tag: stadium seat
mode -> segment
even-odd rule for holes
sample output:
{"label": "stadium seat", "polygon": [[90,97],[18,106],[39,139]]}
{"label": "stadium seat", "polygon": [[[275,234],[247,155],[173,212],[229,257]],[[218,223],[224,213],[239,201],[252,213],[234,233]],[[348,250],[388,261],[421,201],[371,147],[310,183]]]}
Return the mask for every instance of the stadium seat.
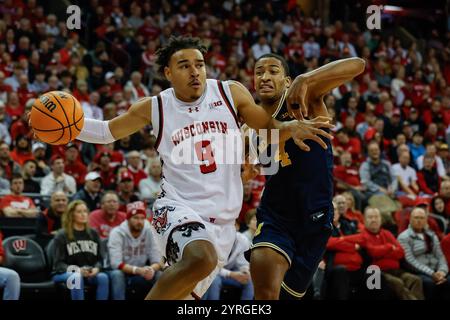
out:
{"label": "stadium seat", "polygon": [[22,297],[27,296],[27,293],[31,293],[34,299],[42,295],[34,295],[41,292],[51,293],[55,291],[55,287],[53,282],[50,278],[50,273],[43,250],[34,240],[21,236],[14,236],[5,239],[3,242],[5,253],[5,267],[15,270],[20,275],[21,283]]}

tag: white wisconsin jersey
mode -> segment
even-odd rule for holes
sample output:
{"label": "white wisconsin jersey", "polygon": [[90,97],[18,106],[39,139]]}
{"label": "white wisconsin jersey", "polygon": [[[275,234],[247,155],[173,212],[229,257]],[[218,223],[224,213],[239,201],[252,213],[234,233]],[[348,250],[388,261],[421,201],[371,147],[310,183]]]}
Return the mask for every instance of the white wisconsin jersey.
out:
{"label": "white wisconsin jersey", "polygon": [[163,172],[162,193],[155,203],[155,207],[170,205],[170,201],[178,202],[183,204],[191,209],[207,221],[220,224],[233,222],[238,216],[242,205],[243,193],[241,178],[241,165],[243,156],[242,141],[236,110],[232,98],[228,82],[207,79],[204,94],[196,101],[192,103],[183,102],[176,98],[173,88],[162,91],[159,96],[152,97],[152,123],[157,139],[156,146],[163,164]]}

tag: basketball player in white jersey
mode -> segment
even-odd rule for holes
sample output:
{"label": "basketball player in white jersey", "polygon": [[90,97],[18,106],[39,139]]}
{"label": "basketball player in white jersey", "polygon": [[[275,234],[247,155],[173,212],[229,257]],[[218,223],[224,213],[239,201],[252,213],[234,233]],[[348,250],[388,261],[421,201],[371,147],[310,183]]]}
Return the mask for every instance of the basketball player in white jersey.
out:
{"label": "basketball player in white jersey", "polygon": [[[162,92],[157,96],[142,99],[133,104],[127,112],[109,121],[86,120],[78,139],[89,143],[107,144],[132,134],[151,123],[157,136],[156,146],[163,163],[163,180],[161,196],[154,203],[154,214],[152,224],[156,231],[163,255],[170,266],[165,271],[149,293],[146,299],[181,299],[201,297],[207,289],[221,266],[225,263],[235,238],[234,222],[238,215],[242,204],[241,164],[219,164],[215,159],[223,152],[220,138],[238,132],[240,120],[255,129],[279,129],[281,140],[292,137],[300,148],[308,148],[302,140],[309,139],[316,141],[326,149],[326,145],[320,137],[331,138],[330,134],[318,128],[331,128],[330,119],[323,117],[310,121],[305,120],[286,122],[277,121],[255,103],[249,91],[240,83],[232,81],[225,82],[207,79],[204,56],[206,49],[198,39],[187,37],[172,37],[166,46],[158,51],[158,63],[172,87]],[[195,162],[178,162],[180,150],[186,151],[190,145]],[[242,153],[238,146],[235,153]]]}

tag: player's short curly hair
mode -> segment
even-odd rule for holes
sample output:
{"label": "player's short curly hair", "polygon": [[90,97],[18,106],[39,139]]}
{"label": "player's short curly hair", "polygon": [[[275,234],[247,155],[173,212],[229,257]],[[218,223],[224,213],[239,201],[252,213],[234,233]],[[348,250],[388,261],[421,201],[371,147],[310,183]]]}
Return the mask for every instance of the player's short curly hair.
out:
{"label": "player's short curly hair", "polygon": [[156,52],[157,56],[156,64],[158,64],[160,73],[163,73],[165,67],[169,65],[170,57],[176,52],[183,49],[198,49],[204,55],[207,51],[207,47],[202,43],[201,39],[195,37],[185,36],[171,36],[167,44]]}

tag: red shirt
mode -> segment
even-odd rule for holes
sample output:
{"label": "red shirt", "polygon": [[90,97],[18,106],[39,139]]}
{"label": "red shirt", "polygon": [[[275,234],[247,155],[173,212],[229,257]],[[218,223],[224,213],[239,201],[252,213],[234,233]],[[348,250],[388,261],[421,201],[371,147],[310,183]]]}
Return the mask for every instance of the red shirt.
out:
{"label": "red shirt", "polygon": [[24,107],[19,105],[20,106],[12,107],[9,105],[7,105],[5,109],[6,113],[12,118],[20,118],[21,116],[24,112]]}
{"label": "red shirt", "polygon": [[335,178],[342,181],[343,182],[352,186],[359,186],[361,185],[360,181],[359,172],[357,168],[351,167],[347,167],[340,165],[336,165],[333,171],[333,173]]}
{"label": "red shirt", "polygon": [[20,196],[13,195],[9,194],[11,195],[4,195],[0,201],[0,210],[2,210],[7,207],[11,207],[15,209],[28,209],[35,208],[35,205],[32,199],[28,197],[19,195]]}
{"label": "red shirt", "polygon": [[26,88],[18,88],[17,92],[19,99],[20,104],[24,106],[25,106],[28,100],[36,97],[36,95],[34,92],[30,91]]}
{"label": "red shirt", "polygon": [[89,223],[90,227],[96,230],[101,238],[104,239],[108,238],[110,233],[111,229],[121,224],[126,218],[126,212],[118,211],[114,220],[113,221],[109,221],[105,219],[105,212],[101,209],[97,209],[90,213],[89,218]]}
{"label": "red shirt", "polygon": [[[450,234],[448,234],[442,239],[441,244],[441,248],[446,258],[448,264],[450,265]],[[1,256],[1,251],[0,253]],[[1,247],[0,249],[1,250]]]}
{"label": "red shirt", "polygon": [[35,158],[31,152],[23,153],[19,153],[15,148],[10,154],[12,160],[16,162],[21,166],[28,160],[31,160]]}
{"label": "red shirt", "polygon": [[143,179],[147,178],[147,175],[144,170],[140,169],[136,170],[128,166],[128,170],[129,172],[133,177],[134,184],[135,188],[138,188],[139,186],[139,182]]}
{"label": "red shirt", "polygon": [[381,270],[393,270],[400,268],[400,261],[404,256],[404,251],[400,244],[392,234],[392,233],[382,228],[379,233],[375,234],[371,232],[364,228],[361,234],[362,240],[362,244],[366,249],[368,254],[372,259],[372,264],[379,266]]}
{"label": "red shirt", "polygon": [[85,165],[79,161],[75,161],[75,162],[71,164],[69,163],[65,163],[65,173],[70,175],[74,177],[78,186],[81,186],[84,182],[85,175],[87,174],[87,169]]}
{"label": "red shirt", "polygon": [[335,252],[334,261],[334,265],[341,265],[345,266],[348,271],[355,271],[360,269],[363,261],[361,256],[354,246],[361,242],[361,238],[360,234],[351,235],[339,237],[330,237],[327,244],[326,250]]}
{"label": "red shirt", "polygon": [[25,122],[21,119],[18,120],[13,122],[10,129],[11,137],[12,140],[15,141],[16,137],[20,135],[22,135],[32,138],[32,134],[30,129],[28,125],[29,124]]}
{"label": "red shirt", "polygon": [[334,139],[334,146],[337,147],[341,147],[342,149],[351,153],[353,161],[360,159],[362,150],[361,149],[361,143],[359,139],[357,138],[349,138],[349,139],[348,143],[344,144],[339,142],[338,139]]}

